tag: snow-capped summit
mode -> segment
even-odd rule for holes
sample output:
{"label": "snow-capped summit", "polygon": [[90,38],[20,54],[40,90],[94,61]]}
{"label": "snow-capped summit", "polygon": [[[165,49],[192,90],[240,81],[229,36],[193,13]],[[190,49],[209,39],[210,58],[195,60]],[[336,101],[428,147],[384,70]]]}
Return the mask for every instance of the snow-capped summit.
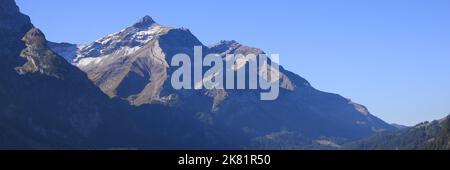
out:
{"label": "snow-capped summit", "polygon": [[113,54],[127,55],[134,52],[161,33],[171,29],[170,27],[165,27],[158,24],[148,15],[140,19],[132,25],[118,32],[110,34],[95,41],[87,45],[80,45],[64,43],[57,43],[49,42],[49,46],[68,61],[76,66],[81,67],[91,64],[99,64],[101,60],[102,60]]}
{"label": "snow-capped summit", "polygon": [[[101,63],[101,61],[114,55],[120,55],[124,56],[132,53],[138,50],[144,45],[150,41],[156,36],[172,28],[169,27],[165,27],[158,24],[149,16],[146,16],[141,19],[131,26],[124,29],[118,32],[109,35],[97,40],[89,45],[79,46],[78,51],[74,57],[73,55],[73,64],[79,67],[83,67],[87,66],[91,64],[97,64]],[[69,56],[64,58],[70,58]]]}

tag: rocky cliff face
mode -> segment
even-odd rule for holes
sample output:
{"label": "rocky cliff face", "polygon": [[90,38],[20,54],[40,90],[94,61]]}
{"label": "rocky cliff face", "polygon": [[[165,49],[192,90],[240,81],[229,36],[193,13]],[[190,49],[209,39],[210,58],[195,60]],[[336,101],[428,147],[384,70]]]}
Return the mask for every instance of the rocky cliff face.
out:
{"label": "rocky cliff face", "polygon": [[[174,90],[170,83],[170,77],[175,69],[168,65],[175,54],[184,53],[193,56],[194,52],[194,46],[203,46],[203,54],[214,53],[220,54],[225,61],[226,54],[259,54],[264,52],[260,49],[246,46],[234,41],[223,41],[208,47],[202,44],[189,30],[169,27],[158,25],[151,17],[146,16],[135,24],[123,30],[100,39],[88,45],[83,45],[75,52],[68,54],[75,54],[64,58],[72,58],[71,62],[87,73],[90,79],[110,97],[123,99],[135,106],[158,103],[187,112],[199,121],[217,128],[230,130],[242,135],[254,147],[278,148],[278,146],[300,148],[332,143],[331,146],[336,147],[340,143],[365,137],[377,132],[387,130],[395,130],[396,128],[371,115],[365,107],[355,103],[339,95],[319,91],[314,88],[303,78],[280,67],[279,76],[281,90],[279,99],[272,101],[260,101],[258,90]],[[243,68],[247,65],[236,63]]]}

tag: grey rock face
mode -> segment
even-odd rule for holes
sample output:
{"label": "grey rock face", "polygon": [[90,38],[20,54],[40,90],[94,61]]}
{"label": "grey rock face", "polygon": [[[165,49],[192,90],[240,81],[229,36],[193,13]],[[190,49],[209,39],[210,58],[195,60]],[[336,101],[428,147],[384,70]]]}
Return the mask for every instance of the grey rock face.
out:
{"label": "grey rock face", "polygon": [[61,58],[55,53],[47,46],[47,42],[43,33],[39,29],[33,28],[23,37],[25,38],[21,39],[25,42],[26,48],[21,52],[21,56],[27,59],[27,63],[22,66],[15,68],[21,74],[33,73],[38,72],[46,75],[53,76],[57,78],[64,78],[63,76],[68,72],[67,68],[72,66],[68,64],[65,60]]}

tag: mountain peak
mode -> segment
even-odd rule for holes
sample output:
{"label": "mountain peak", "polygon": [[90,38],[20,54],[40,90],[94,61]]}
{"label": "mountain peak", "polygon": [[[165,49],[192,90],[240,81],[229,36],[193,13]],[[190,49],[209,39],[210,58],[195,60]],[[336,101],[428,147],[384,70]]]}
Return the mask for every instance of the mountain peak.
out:
{"label": "mountain peak", "polygon": [[222,40],[217,43],[208,47],[212,48],[223,48],[228,49],[228,48],[240,46],[241,44],[234,40]]}
{"label": "mountain peak", "polygon": [[234,40],[222,40],[217,43],[213,45],[210,45],[209,48],[213,51],[218,52],[216,53],[230,52],[242,46],[241,44]]}
{"label": "mountain peak", "polygon": [[145,16],[136,22],[133,26],[133,27],[142,28],[147,28],[154,24],[155,23],[157,23],[149,16],[147,15]]}
{"label": "mountain peak", "polygon": [[222,40],[217,44],[226,45],[238,45],[239,43],[237,41],[233,40]]}
{"label": "mountain peak", "polygon": [[45,36],[42,31],[37,28],[33,28],[25,35],[24,39],[26,42],[41,46],[46,44],[46,41]]}

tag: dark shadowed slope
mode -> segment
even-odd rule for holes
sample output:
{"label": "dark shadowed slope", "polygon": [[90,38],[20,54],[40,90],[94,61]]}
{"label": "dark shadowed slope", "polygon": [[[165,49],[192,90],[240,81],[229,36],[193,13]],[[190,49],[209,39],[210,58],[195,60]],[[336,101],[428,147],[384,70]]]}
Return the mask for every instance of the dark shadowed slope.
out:
{"label": "dark shadowed slope", "polygon": [[137,148],[155,148],[159,149],[182,148],[228,148],[227,140],[193,119],[178,115],[178,111],[173,111],[168,108],[158,106],[132,107],[119,100],[112,100],[90,81],[84,72],[69,63],[50,49],[43,33],[32,25],[28,16],[22,15],[13,0],[0,0],[0,58],[0,149],[21,149],[28,148],[43,149],[47,148],[82,149]]}
{"label": "dark shadowed slope", "polygon": [[410,149],[418,150],[416,149],[424,150],[422,149],[431,150],[446,150],[450,149],[450,116],[448,116],[440,120],[429,122],[425,122],[409,128],[405,128],[396,132],[385,132],[374,135],[373,136],[348,145],[346,148],[351,149],[365,149],[369,150],[378,149],[401,150],[412,150]]}

